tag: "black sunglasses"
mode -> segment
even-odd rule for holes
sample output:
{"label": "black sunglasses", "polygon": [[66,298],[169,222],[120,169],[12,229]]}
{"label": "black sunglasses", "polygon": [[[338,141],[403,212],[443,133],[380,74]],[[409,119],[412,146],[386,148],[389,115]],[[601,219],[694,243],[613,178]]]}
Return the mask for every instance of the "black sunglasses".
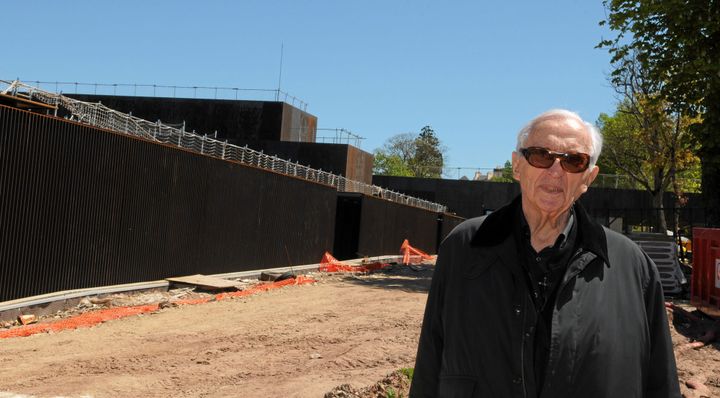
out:
{"label": "black sunglasses", "polygon": [[530,165],[539,168],[551,168],[556,159],[560,159],[560,164],[562,169],[570,173],[579,173],[587,170],[589,166],[590,156],[584,153],[566,153],[551,151],[545,148],[539,147],[530,147],[520,149],[520,153],[523,155]]}

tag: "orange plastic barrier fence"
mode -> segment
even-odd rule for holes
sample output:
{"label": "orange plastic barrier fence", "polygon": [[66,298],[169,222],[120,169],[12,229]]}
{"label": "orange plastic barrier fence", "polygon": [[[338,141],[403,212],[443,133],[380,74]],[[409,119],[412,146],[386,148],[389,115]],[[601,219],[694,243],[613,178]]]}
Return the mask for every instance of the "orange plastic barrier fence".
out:
{"label": "orange plastic barrier fence", "polygon": [[336,259],[329,253],[325,252],[320,262],[319,271],[324,272],[356,272],[365,273],[387,267],[391,264],[378,262],[360,265],[351,265],[343,263]]}
{"label": "orange plastic barrier fence", "polygon": [[[403,255],[403,264],[408,265],[412,262],[420,262],[424,260],[430,260],[434,257],[430,255],[419,249],[412,247],[409,243],[408,239],[405,239],[401,246],[400,251]],[[411,261],[416,259],[419,259],[419,261]]]}
{"label": "orange plastic barrier fence", "polygon": [[[158,310],[158,304],[126,307],[118,307],[89,312],[69,318],[49,323],[34,324],[12,329],[0,331],[0,338],[24,337],[43,332],[55,332],[64,330],[91,327],[103,322]],[[296,278],[254,286],[245,290],[234,292],[218,294],[211,298],[180,300],[173,302],[182,305],[189,305],[200,304],[215,300],[219,301],[226,298],[243,297],[280,288],[291,285],[298,285],[314,283],[314,279],[303,276],[297,276]]]}

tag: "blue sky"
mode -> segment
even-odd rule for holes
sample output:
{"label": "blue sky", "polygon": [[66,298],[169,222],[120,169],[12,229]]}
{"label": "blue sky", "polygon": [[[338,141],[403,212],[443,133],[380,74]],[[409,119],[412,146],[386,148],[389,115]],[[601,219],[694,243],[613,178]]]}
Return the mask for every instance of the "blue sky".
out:
{"label": "blue sky", "polygon": [[[284,48],[281,89],[308,103],[307,111],[317,116],[321,128],[344,128],[366,138],[360,148],[371,152],[396,133],[415,132],[430,124],[447,149],[447,167],[490,168],[509,160],[517,131],[532,117],[548,109],[562,107],[576,111],[587,120],[595,121],[601,112],[612,113],[616,99],[605,78],[610,69],[607,51],[593,48],[602,39],[613,35],[597,24],[606,14],[600,0],[518,1],[258,1],[92,1],[28,1],[3,4],[3,14],[14,34],[4,41],[0,65],[0,79],[191,86],[209,86],[274,89],[278,86],[281,44]],[[451,171],[447,176],[472,175],[472,170]],[[259,92],[257,99],[272,99]]]}

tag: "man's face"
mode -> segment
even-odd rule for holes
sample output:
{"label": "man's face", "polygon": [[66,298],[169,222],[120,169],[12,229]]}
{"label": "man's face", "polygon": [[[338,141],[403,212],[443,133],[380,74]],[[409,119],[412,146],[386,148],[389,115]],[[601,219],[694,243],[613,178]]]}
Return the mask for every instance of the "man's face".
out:
{"label": "man's face", "polygon": [[[587,189],[597,175],[599,170],[596,165],[580,173],[569,173],[562,168],[559,159],[555,159],[554,165],[546,169],[531,166],[521,154],[514,152],[512,155],[513,177],[520,182],[523,202],[523,209],[527,216],[556,216],[566,211]],[[557,152],[590,154],[592,147],[591,137],[581,122],[575,119],[562,117],[556,117],[543,120],[536,124],[525,143],[525,147],[541,147]]]}

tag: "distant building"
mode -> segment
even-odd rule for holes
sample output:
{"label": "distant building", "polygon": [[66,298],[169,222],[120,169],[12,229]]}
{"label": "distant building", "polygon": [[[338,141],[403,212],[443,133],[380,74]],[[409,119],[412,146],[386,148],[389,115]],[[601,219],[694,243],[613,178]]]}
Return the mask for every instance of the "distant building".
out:
{"label": "distant building", "polygon": [[489,179],[488,175],[483,173],[480,171],[476,171],[474,177],[473,176],[473,181],[486,181]]}

